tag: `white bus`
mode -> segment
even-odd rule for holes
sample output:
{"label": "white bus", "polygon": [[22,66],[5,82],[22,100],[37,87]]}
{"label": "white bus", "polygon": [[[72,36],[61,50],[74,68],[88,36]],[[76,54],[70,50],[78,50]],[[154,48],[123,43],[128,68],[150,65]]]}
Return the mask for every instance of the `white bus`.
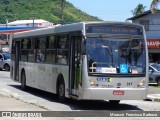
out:
{"label": "white bus", "polygon": [[146,98],[148,87],[148,52],[145,34],[143,26],[131,23],[115,22],[79,22],[81,23],[76,23],[35,30],[13,34],[11,54],[12,52],[12,58],[11,77],[12,79],[21,83],[21,87],[25,90],[27,86],[57,94],[60,101],[64,101],[67,98],[73,98],[79,100],[108,100],[112,103],[119,103],[120,100],[141,100]]}

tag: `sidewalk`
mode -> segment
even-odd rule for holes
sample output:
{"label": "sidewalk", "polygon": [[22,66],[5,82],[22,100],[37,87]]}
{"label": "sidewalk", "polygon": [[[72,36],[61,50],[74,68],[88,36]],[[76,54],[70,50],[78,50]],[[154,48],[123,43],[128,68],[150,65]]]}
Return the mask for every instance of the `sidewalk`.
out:
{"label": "sidewalk", "polygon": [[[74,119],[63,117],[43,117],[39,116],[38,118],[38,116],[32,117],[25,117],[21,116],[20,112],[21,113],[25,112],[24,113],[24,114],[28,112],[31,112],[31,114],[33,110],[33,112],[44,111],[49,111],[43,108],[39,108],[41,107],[32,104],[21,101],[11,97],[0,94],[0,120],[23,120],[21,119],[26,120],[72,120]],[[15,112],[17,111],[18,113]],[[36,114],[38,114],[37,112]]]}
{"label": "sidewalk", "polygon": [[42,108],[41,108],[38,106],[32,104],[26,103],[14,98],[0,94],[0,111],[47,111],[46,109]]}
{"label": "sidewalk", "polygon": [[148,92],[147,99],[153,101],[159,101],[160,103],[160,88],[154,87],[156,85],[150,85],[149,88]]}

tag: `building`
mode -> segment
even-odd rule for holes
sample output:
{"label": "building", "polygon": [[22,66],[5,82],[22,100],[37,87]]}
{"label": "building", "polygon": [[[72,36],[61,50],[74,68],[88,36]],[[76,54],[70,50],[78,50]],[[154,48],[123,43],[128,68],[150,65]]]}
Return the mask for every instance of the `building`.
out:
{"label": "building", "polygon": [[48,27],[52,27],[54,24],[50,22],[40,19],[36,19],[32,20],[19,20],[4,24],[0,24],[0,34],[4,34],[8,33],[9,34],[17,32],[21,32],[23,31],[36,29],[41,28]]}
{"label": "building", "polygon": [[50,22],[40,19],[34,19],[30,20],[18,20],[8,23],[8,22],[5,24],[0,24],[0,51],[4,51],[1,49],[5,49],[6,50],[7,46],[9,51],[9,45],[10,41],[9,40],[10,36],[14,33],[26,31],[36,29],[48,27],[50,27],[54,26],[54,24]]}
{"label": "building", "polygon": [[143,13],[133,17],[127,19],[127,20],[131,20],[133,22],[131,23],[136,23],[144,25],[144,26],[146,33],[147,41],[148,45],[149,57],[150,62],[160,62],[160,12],[158,9],[157,12],[154,14],[152,14],[150,10],[148,11],[147,11]]}

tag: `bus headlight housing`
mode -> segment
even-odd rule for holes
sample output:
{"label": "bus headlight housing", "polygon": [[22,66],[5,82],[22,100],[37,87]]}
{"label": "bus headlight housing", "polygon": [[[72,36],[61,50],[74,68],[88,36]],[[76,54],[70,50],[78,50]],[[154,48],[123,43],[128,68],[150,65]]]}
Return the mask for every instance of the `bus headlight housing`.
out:
{"label": "bus headlight housing", "polygon": [[143,79],[138,83],[137,87],[142,88],[144,88],[145,83],[145,79]]}
{"label": "bus headlight housing", "polygon": [[90,79],[89,82],[90,80],[90,86],[95,86],[95,81]]}

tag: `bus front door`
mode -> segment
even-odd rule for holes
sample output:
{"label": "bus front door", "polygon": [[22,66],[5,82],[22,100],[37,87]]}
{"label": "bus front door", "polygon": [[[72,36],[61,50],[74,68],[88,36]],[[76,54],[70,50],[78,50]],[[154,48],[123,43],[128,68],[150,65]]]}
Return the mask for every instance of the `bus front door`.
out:
{"label": "bus front door", "polygon": [[81,49],[80,51],[81,45],[81,37],[79,36],[72,36],[71,38],[70,53],[71,57],[70,62],[70,84],[69,82],[70,86],[70,95],[73,95],[78,97],[79,84],[81,80],[81,73],[80,58],[80,53]]}

